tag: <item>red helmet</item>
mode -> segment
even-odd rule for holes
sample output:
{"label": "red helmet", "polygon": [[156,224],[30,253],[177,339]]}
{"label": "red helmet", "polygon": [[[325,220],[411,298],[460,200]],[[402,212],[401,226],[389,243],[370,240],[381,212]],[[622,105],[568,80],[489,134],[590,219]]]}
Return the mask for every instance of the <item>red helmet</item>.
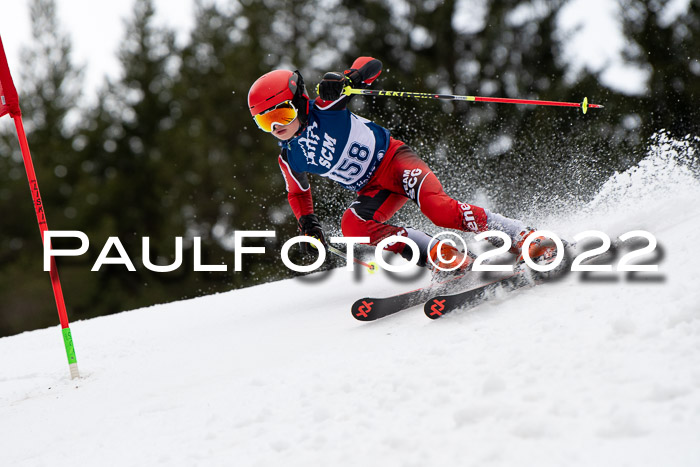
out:
{"label": "red helmet", "polygon": [[257,79],[250,88],[248,96],[248,104],[252,117],[276,106],[285,101],[291,101],[299,112],[299,117],[302,123],[305,123],[308,110],[309,98],[305,88],[303,79],[299,71],[279,70],[275,70],[264,75]]}

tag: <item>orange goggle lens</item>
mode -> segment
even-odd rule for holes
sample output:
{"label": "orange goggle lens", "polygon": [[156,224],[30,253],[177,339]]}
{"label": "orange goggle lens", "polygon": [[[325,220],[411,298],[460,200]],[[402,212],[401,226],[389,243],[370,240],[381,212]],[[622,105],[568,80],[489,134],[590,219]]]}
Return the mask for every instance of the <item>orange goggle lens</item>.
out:
{"label": "orange goggle lens", "polygon": [[286,101],[279,104],[275,107],[263,113],[254,116],[254,120],[260,129],[266,132],[271,132],[274,124],[283,125],[289,125],[297,116],[297,110],[290,101]]}

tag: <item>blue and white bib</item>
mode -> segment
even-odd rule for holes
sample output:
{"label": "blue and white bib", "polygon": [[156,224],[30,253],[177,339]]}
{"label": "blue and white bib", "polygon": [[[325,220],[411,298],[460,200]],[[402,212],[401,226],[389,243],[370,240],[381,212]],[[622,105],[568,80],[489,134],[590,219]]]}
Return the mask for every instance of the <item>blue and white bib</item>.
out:
{"label": "blue and white bib", "polygon": [[340,110],[320,110],[312,103],[309,113],[307,126],[302,133],[285,144],[289,164],[294,171],[313,173],[329,178],[347,189],[358,191],[365,186],[376,170],[388,149],[390,138],[389,131],[373,122],[358,116],[346,109]]}

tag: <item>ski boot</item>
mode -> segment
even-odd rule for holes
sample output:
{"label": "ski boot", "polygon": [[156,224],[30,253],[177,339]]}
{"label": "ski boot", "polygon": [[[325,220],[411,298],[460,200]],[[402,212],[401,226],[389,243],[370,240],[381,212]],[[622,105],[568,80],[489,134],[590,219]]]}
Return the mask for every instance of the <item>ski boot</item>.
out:
{"label": "ski boot", "polygon": [[441,281],[456,276],[463,275],[466,271],[470,270],[476,258],[471,252],[465,254],[453,246],[446,243],[442,243],[438,242],[430,249],[429,256],[428,266],[431,271],[433,276],[433,280]]}
{"label": "ski boot", "polygon": [[[557,247],[553,240],[546,237],[536,237],[530,244],[528,250],[529,256],[532,261],[536,263],[546,262],[557,256]],[[536,231],[533,229],[529,228],[519,233],[515,240],[515,242],[509,251],[512,253],[517,255],[516,265],[522,265],[524,262],[522,247],[526,239]]]}

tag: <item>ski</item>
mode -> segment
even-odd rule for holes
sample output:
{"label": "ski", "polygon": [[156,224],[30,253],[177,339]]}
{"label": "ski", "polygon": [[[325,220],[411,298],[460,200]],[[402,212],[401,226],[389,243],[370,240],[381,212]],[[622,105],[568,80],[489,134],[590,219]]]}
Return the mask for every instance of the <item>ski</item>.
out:
{"label": "ski", "polygon": [[354,318],[361,321],[371,321],[391,315],[408,308],[424,303],[432,295],[448,293],[457,289],[459,284],[465,276],[459,275],[441,282],[437,282],[414,290],[387,297],[367,297],[357,300],[352,306],[351,311]]}
{"label": "ski", "polygon": [[[363,321],[371,321],[391,315],[403,310],[424,303],[424,313],[431,319],[436,319],[456,309],[476,306],[490,298],[497,289],[508,291],[535,285],[557,276],[564,271],[570,262],[566,258],[563,263],[553,271],[542,273],[535,272],[523,265],[505,277],[501,277],[489,283],[455,293],[472,272],[451,278],[443,282],[433,284],[407,292],[383,298],[363,298],[356,301],[353,305],[351,311],[354,318]],[[592,263],[604,257],[606,253],[585,260],[582,264]],[[545,265],[555,260],[556,256],[539,263]],[[567,249],[573,250],[575,245],[564,242]]]}
{"label": "ski", "polygon": [[[553,270],[545,272],[538,272],[527,268],[525,264],[520,264],[518,268],[511,274],[486,284],[455,293],[441,294],[432,298],[424,304],[424,312],[430,319],[437,319],[454,310],[473,307],[488,300],[499,290],[510,291],[540,284],[546,280],[555,278],[565,272],[570,262],[565,260]],[[556,260],[556,255],[538,263],[543,266],[551,263]]]}
{"label": "ski", "polygon": [[510,291],[539,283],[526,275],[525,269],[521,269],[508,276],[480,286],[466,290],[462,292],[451,294],[442,294],[434,297],[424,304],[424,311],[427,317],[433,319],[437,319],[454,310],[468,307],[472,307],[484,302],[490,298],[496,290],[501,290]]}
{"label": "ski", "polygon": [[[427,301],[424,305],[424,312],[430,319],[437,319],[457,309],[471,308],[480,304],[491,298],[497,290],[511,291],[540,284],[563,273],[571,262],[565,259],[562,264],[552,271],[541,273],[534,271],[528,274],[524,265],[509,276],[457,293],[440,294]],[[620,242],[613,242],[611,248],[599,255],[584,260],[581,264],[593,264],[606,258],[611,254],[615,255]],[[556,256],[540,263],[546,265],[554,261]],[[569,250],[575,249],[575,244],[564,243]]]}

